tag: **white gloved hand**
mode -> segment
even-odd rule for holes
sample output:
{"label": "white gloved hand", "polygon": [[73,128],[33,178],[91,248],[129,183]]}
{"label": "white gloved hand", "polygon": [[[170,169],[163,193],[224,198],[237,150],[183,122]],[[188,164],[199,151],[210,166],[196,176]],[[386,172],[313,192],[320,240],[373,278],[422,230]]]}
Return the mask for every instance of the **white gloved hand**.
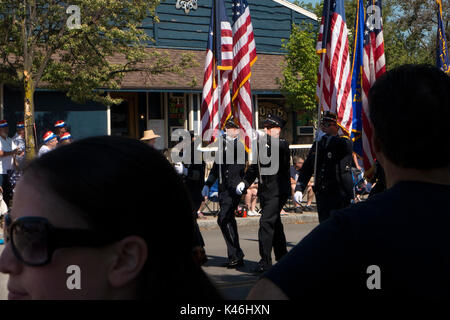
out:
{"label": "white gloved hand", "polygon": [[265,130],[259,130],[261,129],[257,130],[256,130],[258,137],[262,137],[266,135],[267,134],[263,131]]}
{"label": "white gloved hand", "polygon": [[208,197],[209,193],[209,188],[206,184],[203,188],[201,193],[203,197]]}
{"label": "white gloved hand", "polygon": [[243,192],[245,188],[245,183],[243,182],[241,182],[237,185],[236,190],[236,194],[238,195],[242,195]]}
{"label": "white gloved hand", "polygon": [[298,191],[297,190],[294,194],[294,201],[298,204],[300,205],[302,200],[303,196],[302,192]]}
{"label": "white gloved hand", "polygon": [[180,162],[179,162],[175,164],[174,167],[174,168],[177,173],[177,174],[182,175],[183,173],[184,165]]}

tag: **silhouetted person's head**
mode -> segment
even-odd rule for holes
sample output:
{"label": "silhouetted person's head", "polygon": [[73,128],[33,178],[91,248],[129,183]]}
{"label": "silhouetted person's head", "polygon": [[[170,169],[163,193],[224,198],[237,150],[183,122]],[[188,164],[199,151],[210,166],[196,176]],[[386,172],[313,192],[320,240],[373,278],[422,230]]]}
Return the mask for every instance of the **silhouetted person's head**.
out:
{"label": "silhouetted person's head", "polygon": [[[197,266],[192,258],[192,243],[194,226],[190,201],[182,182],[168,161],[156,150],[139,141],[120,137],[96,137],[76,141],[71,144],[56,149],[33,161],[26,170],[16,189],[12,211],[6,220],[8,227],[6,246],[0,257],[0,271],[9,275],[8,287],[11,298],[58,299],[156,299],[171,301],[181,299],[213,299],[218,297],[202,270]],[[79,266],[81,273],[81,290],[69,290],[66,283],[76,283],[67,272],[69,266]]]}
{"label": "silhouetted person's head", "polygon": [[378,79],[370,91],[369,98],[370,116],[374,129],[373,145],[382,164],[387,160],[397,167],[424,171],[450,167],[450,136],[448,132],[450,117],[450,77],[435,67],[424,65],[404,65],[388,72]]}

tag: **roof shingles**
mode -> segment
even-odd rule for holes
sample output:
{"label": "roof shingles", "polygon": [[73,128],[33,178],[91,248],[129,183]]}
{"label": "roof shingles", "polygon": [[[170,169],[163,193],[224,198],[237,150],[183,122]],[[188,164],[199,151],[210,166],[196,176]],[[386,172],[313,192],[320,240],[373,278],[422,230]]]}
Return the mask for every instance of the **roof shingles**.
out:
{"label": "roof shingles", "polygon": [[[184,52],[193,54],[197,66],[186,69],[184,77],[174,73],[165,73],[156,75],[148,76],[142,72],[131,72],[125,75],[122,84],[122,89],[130,90],[133,89],[154,89],[193,90],[201,90],[203,82],[204,63],[206,51],[201,51],[174,49],[158,49],[150,48],[147,50],[156,50],[162,52],[167,52],[171,61],[178,61]],[[279,86],[276,82],[276,78],[282,78],[282,68],[280,64],[284,61],[284,55],[279,55],[259,54],[258,59],[252,68],[252,73],[251,82],[253,91],[279,91]],[[109,60],[113,63],[125,63],[125,59],[117,56]]]}

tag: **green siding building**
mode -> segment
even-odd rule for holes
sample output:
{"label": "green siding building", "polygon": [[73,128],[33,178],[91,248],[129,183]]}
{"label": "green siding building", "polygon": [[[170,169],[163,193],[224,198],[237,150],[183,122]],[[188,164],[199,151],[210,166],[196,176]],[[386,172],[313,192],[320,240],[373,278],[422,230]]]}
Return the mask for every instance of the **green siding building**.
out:
{"label": "green siding building", "polygon": [[[42,133],[53,129],[53,123],[57,120],[65,120],[72,134],[75,139],[96,135],[123,135],[137,138],[141,137],[144,130],[153,129],[161,136],[156,145],[159,149],[171,148],[170,133],[177,128],[183,128],[200,132],[200,111],[204,64],[210,18],[212,0],[197,0],[198,9],[187,11],[176,8],[176,0],[165,0],[158,6],[157,12],[160,22],[155,24],[150,18],[144,21],[143,28],[156,41],[148,44],[147,50],[157,50],[167,53],[173,59],[177,59],[182,53],[191,52],[195,58],[197,65],[187,70],[184,78],[173,74],[166,74],[147,79],[140,73],[129,73],[123,81],[121,90],[113,92],[112,96],[124,98],[122,105],[104,106],[94,103],[78,104],[71,101],[63,93],[38,89],[35,96],[36,122],[38,137],[42,137]],[[288,122],[286,136],[291,142],[297,142],[295,114],[286,112],[276,79],[281,77],[281,64],[284,60],[282,45],[282,39],[288,39],[291,32],[292,24],[311,23],[317,26],[317,16],[285,0],[248,0],[253,24],[258,59],[252,69],[252,90],[254,106],[254,122],[257,126],[260,118],[271,112],[281,114]],[[5,86],[0,91],[3,116],[9,121],[12,135],[16,122],[23,119],[23,101],[18,90]],[[231,0],[225,0],[230,22],[232,18]]]}

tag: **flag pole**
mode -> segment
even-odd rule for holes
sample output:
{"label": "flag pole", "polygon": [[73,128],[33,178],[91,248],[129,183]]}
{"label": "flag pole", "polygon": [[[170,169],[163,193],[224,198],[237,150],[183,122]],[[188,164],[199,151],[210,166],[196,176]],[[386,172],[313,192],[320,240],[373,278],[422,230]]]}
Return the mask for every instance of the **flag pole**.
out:
{"label": "flag pole", "polygon": [[[321,60],[322,62],[320,68],[321,81],[320,86],[320,93],[318,109],[318,117],[317,115],[318,123],[318,130],[320,129],[321,117],[322,104],[323,94],[323,73],[325,62],[325,55],[326,51],[322,51],[321,54]],[[318,136],[318,132],[316,132],[316,136],[315,143],[316,141],[315,152],[314,173],[314,185],[316,185],[316,181],[318,157],[318,147],[319,143]]]}
{"label": "flag pole", "polygon": [[[324,74],[323,74],[326,56],[328,37],[328,28],[325,28],[325,24],[329,24],[328,20],[330,8],[330,1],[325,1],[324,3],[322,20],[320,25],[323,25],[322,34],[323,34],[322,39],[322,43],[320,52],[321,54],[321,58],[320,73],[321,77],[320,90],[320,94],[318,108],[318,114],[317,118],[318,122],[318,130],[320,129],[323,94]],[[319,142],[317,131],[315,140],[316,144],[315,149],[314,172],[314,185],[315,187],[317,182],[316,178],[317,174],[318,152],[318,146]]]}
{"label": "flag pole", "polygon": [[[218,108],[217,112],[219,117],[219,128],[221,131],[221,120],[220,116],[221,104],[221,94],[222,90],[221,85],[221,75],[217,65],[214,60],[218,60],[217,54],[218,50],[217,45],[217,1],[213,0],[214,11],[213,30],[213,54],[214,72],[216,73],[218,81],[217,85],[218,97]],[[219,164],[218,162],[219,168],[219,184],[222,184],[222,165],[221,167],[222,159],[222,151],[223,143],[220,142],[224,140],[223,139],[222,135],[218,136],[218,144]],[[213,83],[215,78],[213,77]],[[214,102],[214,95],[213,100]]]}

